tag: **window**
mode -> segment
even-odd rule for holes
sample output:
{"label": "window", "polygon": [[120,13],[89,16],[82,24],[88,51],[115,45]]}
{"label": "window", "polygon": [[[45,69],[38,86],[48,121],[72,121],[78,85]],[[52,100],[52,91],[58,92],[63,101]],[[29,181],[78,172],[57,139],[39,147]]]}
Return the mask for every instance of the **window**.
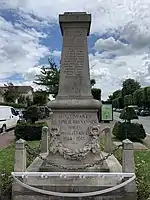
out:
{"label": "window", "polygon": [[12,108],[11,109],[11,113],[16,116],[17,115],[16,111]]}

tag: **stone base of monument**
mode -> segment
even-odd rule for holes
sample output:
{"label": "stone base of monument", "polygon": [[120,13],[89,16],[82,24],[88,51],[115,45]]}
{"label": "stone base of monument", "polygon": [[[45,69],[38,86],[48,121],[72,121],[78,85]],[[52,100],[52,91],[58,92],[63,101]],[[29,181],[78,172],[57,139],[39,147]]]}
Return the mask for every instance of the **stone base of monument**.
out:
{"label": "stone base of monument", "polygon": [[[136,197],[135,193],[129,193],[125,192],[124,188],[118,189],[107,193],[107,192],[103,194],[92,196],[93,195],[90,196],[90,193],[107,189],[119,184],[122,183],[123,178],[119,177],[117,176],[119,175],[113,175],[110,177],[104,175],[103,177],[89,175],[91,176],[80,177],[78,176],[72,177],[68,176],[64,177],[56,176],[43,177],[39,176],[39,177],[34,176],[30,177],[22,178],[21,179],[22,182],[35,188],[41,189],[41,190],[49,192],[55,192],[59,194],[62,193],[70,193],[75,194],[78,196],[74,197],[72,197],[68,195],[68,197],[64,195],[60,196],[42,194],[30,189],[21,186],[17,187],[15,191],[13,191],[13,200],[21,199],[22,200],[72,200],[70,199],[77,200],[83,200],[87,199],[92,200],[90,199],[97,200],[136,200],[137,197]],[[83,193],[87,193],[89,194],[84,197],[80,194]],[[77,194],[79,193],[79,197]]]}
{"label": "stone base of monument", "polygon": [[[88,171],[93,172],[91,171],[105,172],[109,172],[110,170],[108,166],[106,161],[104,161],[100,164],[95,166],[89,167],[85,169],[81,169],[85,167],[83,166],[89,165],[103,158],[104,156],[105,155],[101,152],[100,154],[96,155],[91,152],[90,152],[85,159],[80,161],[72,160],[67,160],[62,157],[59,153],[53,154],[49,154],[45,162],[44,161],[39,170],[39,171],[48,172],[55,172],[56,170],[61,172],[62,171]],[[59,168],[53,167],[49,164],[49,161],[59,166],[63,166],[68,169]]]}

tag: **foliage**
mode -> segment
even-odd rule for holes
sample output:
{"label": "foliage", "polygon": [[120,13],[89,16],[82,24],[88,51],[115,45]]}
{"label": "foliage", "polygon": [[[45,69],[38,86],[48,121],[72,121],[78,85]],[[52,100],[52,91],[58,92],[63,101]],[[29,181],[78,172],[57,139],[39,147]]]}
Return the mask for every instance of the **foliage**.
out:
{"label": "foliage", "polygon": [[122,109],[124,105],[123,104],[123,98],[121,97],[114,99],[112,102],[113,107],[116,108]]}
{"label": "foliage", "polygon": [[27,103],[26,98],[24,95],[20,95],[18,99],[18,103],[22,103],[26,104]]}
{"label": "foliage", "polygon": [[28,95],[26,98],[27,107],[31,106],[32,104],[33,106],[33,103],[29,97]]}
{"label": "foliage", "polygon": [[[15,146],[13,142],[12,144],[5,148],[0,151],[0,181],[1,197],[4,195],[8,195],[6,196],[11,197],[11,193],[12,189],[11,190],[12,185],[12,181],[11,172],[14,171],[14,154]],[[37,148],[39,145],[40,141],[34,141],[30,142],[30,141],[26,143],[31,146],[33,147],[31,148]],[[27,168],[30,165],[33,160],[29,160],[27,156]]]}
{"label": "foliage", "polygon": [[110,94],[108,100],[111,104],[112,102],[112,101],[120,97],[121,97],[122,93],[122,91],[120,90],[116,90],[116,92],[115,90],[111,96]]}
{"label": "foliage", "polygon": [[144,101],[144,90],[145,89],[141,88],[137,90],[133,93],[133,101],[135,105],[139,106],[139,107],[143,105]]}
{"label": "foliage", "polygon": [[94,99],[101,100],[101,90],[97,88],[92,88],[91,91],[92,94]]}
{"label": "foliage", "polygon": [[138,117],[136,113],[132,107],[124,107],[124,108],[121,113],[119,117],[120,119],[127,120],[130,124],[131,120],[136,119],[138,119]]}
{"label": "foliage", "polygon": [[49,66],[43,66],[41,69],[41,74],[36,76],[38,77],[36,79],[34,82],[35,84],[40,85],[45,87],[45,91],[44,89],[43,91],[49,94],[53,94],[53,98],[54,96],[55,98],[58,93],[59,81],[59,76],[60,72],[59,68],[53,60],[49,59],[48,58]]}
{"label": "foliage", "polygon": [[36,120],[37,122],[40,117],[40,112],[39,108],[35,105],[31,105],[33,106],[28,107],[26,112],[25,117],[27,120],[27,121],[31,121],[33,124],[34,122],[35,124]]}
{"label": "foliage", "polygon": [[47,93],[41,91],[37,91],[35,92],[34,93],[33,100],[33,104],[38,105],[45,105],[47,101]]}
{"label": "foliage", "polygon": [[91,79],[90,81],[91,87],[95,85],[96,83],[95,79]]}
{"label": "foliage", "polygon": [[124,98],[124,106],[128,106],[133,104],[133,99],[131,94],[127,95],[125,95]]}
{"label": "foliage", "polygon": [[[150,195],[150,150],[136,150],[134,151],[135,167],[136,181],[138,193],[138,200],[146,200]],[[122,152],[120,149],[115,152],[115,156],[119,161],[122,165]]]}
{"label": "foliage", "polygon": [[11,103],[0,103],[0,105],[9,106],[16,108],[19,108],[17,109],[22,108],[26,108],[26,105],[25,104],[21,104]]}
{"label": "foliage", "polygon": [[136,171],[135,171],[137,179],[136,180],[137,187],[138,191],[138,198],[139,200],[143,200],[147,199],[150,195],[150,151],[148,150],[143,150],[141,151],[136,151],[135,154],[135,167]]}
{"label": "foliage", "polygon": [[11,103],[15,103],[16,99],[20,96],[19,95],[16,91],[15,87],[14,87],[13,83],[9,82],[6,84],[3,85],[6,87],[6,88],[3,94],[1,95],[3,96],[5,101]]}
{"label": "foliage", "polygon": [[144,90],[144,107],[146,108],[150,108],[150,87],[145,87]]}
{"label": "foliage", "polygon": [[137,81],[133,79],[129,78],[130,79],[126,79],[124,82],[123,80],[122,91],[123,96],[128,95],[132,94],[131,95],[135,92],[135,91],[141,87],[140,83]]}
{"label": "foliage", "polygon": [[16,126],[14,132],[15,136],[17,140],[21,138],[22,139],[26,140],[27,141],[32,141],[39,140],[41,139],[42,127],[46,125],[46,123],[44,122],[39,122],[34,124],[26,123],[21,123]]}
{"label": "foliage", "polygon": [[140,140],[145,138],[146,136],[146,134],[142,124],[134,123],[130,123],[122,122],[124,123],[118,122],[115,123],[112,133],[116,136],[119,140],[123,140],[128,138],[129,139],[132,141],[140,141]]}

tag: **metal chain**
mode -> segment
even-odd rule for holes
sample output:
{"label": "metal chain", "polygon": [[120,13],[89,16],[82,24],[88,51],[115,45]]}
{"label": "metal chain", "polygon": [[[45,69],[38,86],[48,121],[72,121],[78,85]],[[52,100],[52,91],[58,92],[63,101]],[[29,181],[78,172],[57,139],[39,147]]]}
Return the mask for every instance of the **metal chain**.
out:
{"label": "metal chain", "polygon": [[31,155],[33,155],[40,158],[41,159],[46,162],[50,165],[57,168],[67,170],[83,170],[87,168],[94,167],[92,166],[98,165],[109,158],[111,156],[121,147],[122,147],[122,144],[117,146],[111,153],[109,153],[101,159],[94,162],[90,164],[86,164],[85,166],[81,167],[74,168],[66,167],[65,166],[56,164],[49,161],[45,158],[44,158],[39,154],[34,151],[34,149],[33,149],[27,144],[25,145],[26,147],[27,152]]}

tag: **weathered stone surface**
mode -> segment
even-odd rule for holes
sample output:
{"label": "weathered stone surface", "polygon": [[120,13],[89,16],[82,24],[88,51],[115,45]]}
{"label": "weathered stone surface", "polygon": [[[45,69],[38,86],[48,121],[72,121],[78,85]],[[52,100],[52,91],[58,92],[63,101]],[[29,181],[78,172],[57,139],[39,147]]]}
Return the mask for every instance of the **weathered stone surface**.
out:
{"label": "weathered stone surface", "polygon": [[61,59],[60,79],[59,84],[59,91],[55,101],[49,102],[49,106],[54,112],[52,120],[52,126],[49,126],[51,134],[50,152],[55,154],[57,151],[66,159],[77,160],[81,160],[86,157],[89,151],[97,152],[98,145],[95,137],[94,139],[91,133],[91,130],[94,125],[94,127],[98,124],[97,115],[97,110],[101,107],[101,103],[93,98],[91,92],[90,79],[89,68],[88,51],[87,36],[89,32],[91,20],[91,15],[84,13],[72,12],[74,13],[65,13],[59,16],[60,26],[62,31],[63,37],[63,45]]}
{"label": "weathered stone surface", "polygon": [[80,160],[84,159],[91,150],[94,153],[98,153],[99,146],[98,142],[98,138],[100,131],[98,127],[95,127],[98,125],[97,112],[101,105],[100,101],[93,99],[91,92],[89,65],[88,53],[87,34],[88,36],[91,20],[91,15],[84,13],[72,12],[74,13],[64,13],[64,15],[60,15],[59,18],[61,28],[63,36],[63,45],[61,59],[61,64],[59,85],[59,89],[58,94],[55,101],[49,102],[49,106],[52,110],[54,114],[53,114],[51,126],[49,126],[51,135],[50,152],[54,154],[58,151],[65,159],[72,160]]}

